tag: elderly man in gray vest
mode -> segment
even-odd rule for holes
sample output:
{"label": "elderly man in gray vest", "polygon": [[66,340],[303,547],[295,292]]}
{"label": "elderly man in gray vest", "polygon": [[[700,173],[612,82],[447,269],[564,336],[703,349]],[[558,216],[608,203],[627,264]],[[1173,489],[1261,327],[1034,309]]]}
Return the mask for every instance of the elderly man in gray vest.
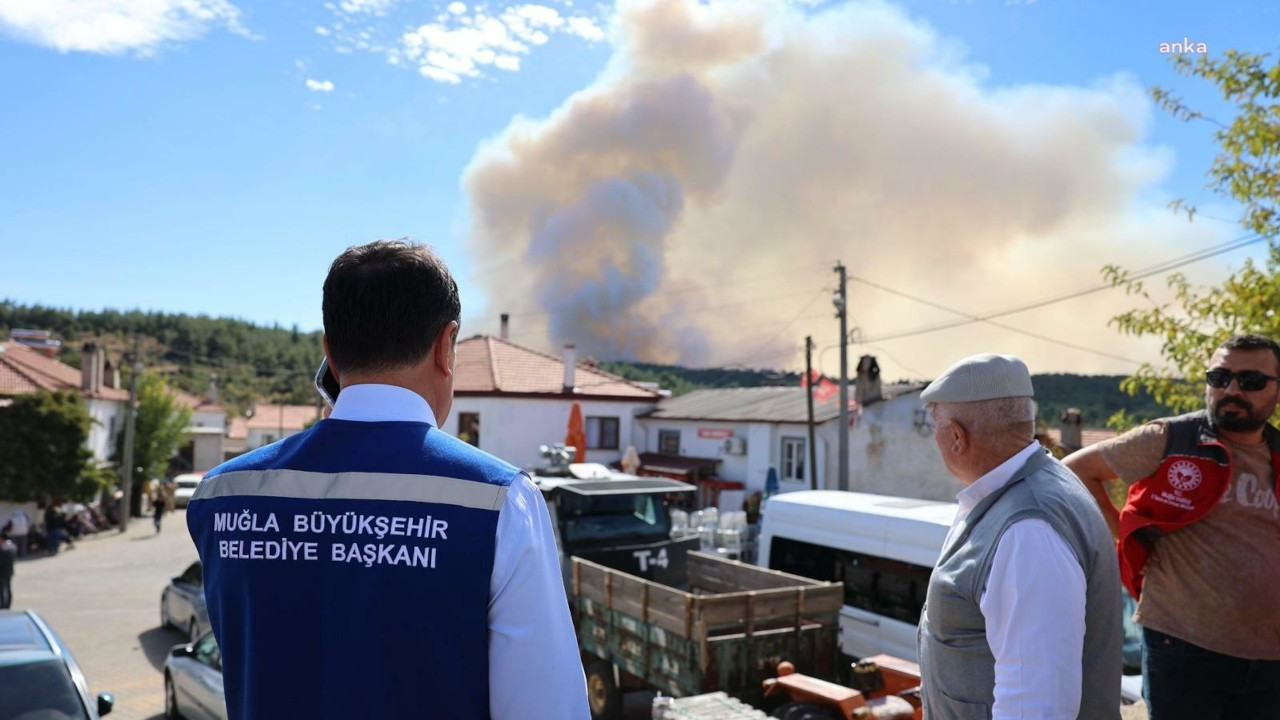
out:
{"label": "elderly man in gray vest", "polygon": [[1076,477],[1034,440],[1033,388],[1027,366],[1017,357],[985,354],[962,359],[926,388],[921,397],[933,416],[937,444],[946,468],[966,487],[957,495],[959,510],[930,581],[918,636],[925,717],[929,720],[1013,719],[1032,720],[1119,720],[1122,663],[1122,597],[1115,549],[1102,514]]}

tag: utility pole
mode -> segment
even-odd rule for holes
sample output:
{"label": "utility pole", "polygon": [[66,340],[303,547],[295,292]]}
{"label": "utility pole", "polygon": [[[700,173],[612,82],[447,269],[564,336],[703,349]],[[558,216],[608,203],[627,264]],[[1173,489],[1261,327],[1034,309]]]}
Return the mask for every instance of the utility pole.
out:
{"label": "utility pole", "polygon": [[120,533],[126,532],[132,508],[132,487],[138,378],[142,370],[140,351],[140,336],[135,333],[134,338],[133,361],[130,380],[129,399],[126,411],[126,423],[122,470],[123,495],[122,500]]}
{"label": "utility pole", "polygon": [[840,372],[838,401],[839,405],[838,453],[837,459],[838,471],[838,479],[837,488],[842,491],[849,491],[849,469],[848,456],[849,434],[848,387],[847,291],[847,276],[845,267],[838,260],[834,270],[838,275],[838,289],[833,303],[837,310],[836,316],[839,320],[840,346]]}
{"label": "utility pole", "polygon": [[808,420],[808,474],[810,482],[810,489],[817,490],[817,475],[813,386],[812,352],[814,348],[814,342],[812,336],[806,336],[805,342],[806,360],[806,385]]}

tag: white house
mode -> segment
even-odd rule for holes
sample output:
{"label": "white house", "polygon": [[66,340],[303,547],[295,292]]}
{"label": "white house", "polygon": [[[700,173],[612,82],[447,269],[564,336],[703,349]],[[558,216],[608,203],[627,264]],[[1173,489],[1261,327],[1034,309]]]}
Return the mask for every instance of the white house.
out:
{"label": "white house", "polygon": [[[739,482],[745,492],[764,491],[769,468],[777,470],[780,492],[811,488],[836,489],[839,415],[836,397],[814,402],[816,473],[810,469],[807,399],[804,387],[762,387],[695,391],[682,396],[661,401],[655,410],[638,419],[644,471],[666,464],[675,467],[669,456],[684,456],[686,466],[695,461],[705,484],[709,467],[722,488]],[[863,356],[852,390],[849,436],[849,490],[937,500],[953,500],[959,486],[947,472],[934,442],[932,426],[918,396],[925,383],[904,383],[882,386],[874,358]]]}
{"label": "white house", "polygon": [[215,376],[210,382],[210,388],[207,395],[202,397],[179,390],[173,391],[178,401],[193,412],[187,429],[188,441],[187,446],[180,450],[180,454],[189,463],[192,470],[200,472],[207,471],[222,462],[226,456],[225,443],[230,428],[228,423],[226,409],[218,403],[217,381]]}
{"label": "white house", "polygon": [[656,387],[633,382],[599,370],[592,362],[578,362],[573,346],[566,346],[563,358],[541,353],[493,336],[477,335],[458,342],[452,410],[441,429],[521,468],[543,464],[539,446],[565,442],[572,407],[579,404],[585,423],[586,461],[609,464],[618,461],[629,445],[637,444],[635,417],[654,408],[663,395]]}
{"label": "white house", "polygon": [[45,390],[54,392],[67,391],[79,392],[85,400],[89,415],[93,418],[86,444],[99,465],[107,465],[114,451],[116,434],[123,429],[128,393],[119,388],[119,373],[106,361],[104,349],[90,343],[83,348],[82,369],[79,370],[35,349],[16,342],[0,343],[0,398],[21,395]]}
{"label": "white house", "polygon": [[[227,459],[298,433],[321,418],[322,407],[318,402],[314,405],[298,405],[259,403],[254,402],[247,416],[232,417],[227,424],[226,436],[223,442],[223,456]],[[209,467],[196,467],[206,471]]]}

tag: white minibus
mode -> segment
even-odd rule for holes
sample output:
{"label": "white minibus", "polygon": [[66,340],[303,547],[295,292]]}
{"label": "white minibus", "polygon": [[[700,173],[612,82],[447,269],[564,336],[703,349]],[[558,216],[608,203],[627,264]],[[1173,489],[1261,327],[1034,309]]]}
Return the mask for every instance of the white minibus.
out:
{"label": "white minibus", "polygon": [[850,660],[884,653],[916,662],[916,632],[931,573],[958,508],[957,504],[862,493],[818,490],[790,492],[769,497],[763,512],[757,561],[760,566],[844,585],[844,605],[840,618],[840,648]]}

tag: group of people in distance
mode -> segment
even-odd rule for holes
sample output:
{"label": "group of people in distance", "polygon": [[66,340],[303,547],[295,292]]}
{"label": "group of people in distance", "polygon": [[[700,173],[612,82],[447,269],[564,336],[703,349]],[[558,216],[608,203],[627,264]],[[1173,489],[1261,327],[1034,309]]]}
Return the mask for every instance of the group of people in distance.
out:
{"label": "group of people in distance", "polygon": [[[526,473],[439,430],[450,412],[461,307],[456,284],[444,263],[425,245],[382,241],[345,250],[333,263],[323,286],[324,350],[340,388],[329,416],[306,431],[239,457],[209,472],[190,503],[186,519],[202,560],[211,625],[221,648],[227,708],[232,719],[402,717],[581,720],[589,717],[585,682],[545,502]],[[1280,345],[1248,334],[1227,340],[1208,359],[1204,410],[1150,423],[1058,461],[1036,441],[1032,381],[1027,366],[1015,356],[985,354],[958,361],[923,391],[943,463],[960,484],[959,510],[930,581],[918,636],[924,715],[928,720],[1010,719],[1119,720],[1124,591],[1134,595],[1145,636],[1143,671],[1151,720],[1275,720],[1280,717],[1280,517],[1275,495],[1280,435],[1268,422],[1280,398]],[[1130,485],[1128,502],[1117,512],[1105,485],[1117,476]],[[244,549],[259,540],[278,540],[283,555],[254,555]]]}

